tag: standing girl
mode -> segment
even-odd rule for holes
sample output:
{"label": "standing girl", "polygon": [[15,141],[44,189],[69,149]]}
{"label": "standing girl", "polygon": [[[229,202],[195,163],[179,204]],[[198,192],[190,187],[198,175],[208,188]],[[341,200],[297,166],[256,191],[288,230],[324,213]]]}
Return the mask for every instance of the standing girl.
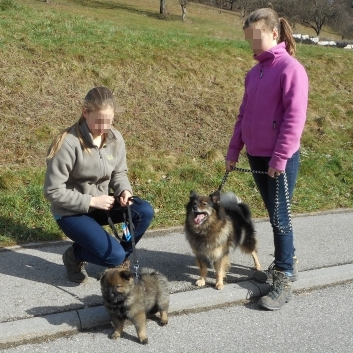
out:
{"label": "standing girl", "polygon": [[[121,133],[111,127],[114,116],[115,102],[112,93],[106,87],[95,87],[88,92],[83,103],[82,115],[76,123],[63,131],[53,142],[49,150],[47,158],[47,167],[44,186],[44,195],[51,203],[51,211],[57,223],[67,237],[75,242],[63,253],[63,260],[69,280],[77,283],[86,282],[87,274],[83,266],[83,262],[89,262],[98,265],[109,267],[122,266],[129,267],[128,257],[132,251],[132,242],[120,242],[101,227],[108,223],[107,219],[108,213],[114,223],[123,222],[124,218],[122,207],[126,207],[133,192],[127,176],[127,167],[125,145]],[[140,240],[148,227],[153,217],[153,209],[150,204],[138,198],[131,206],[132,221],[135,231],[135,239],[136,243]],[[110,189],[114,192],[114,196],[109,195]]]}
{"label": "standing girl", "polygon": [[294,58],[295,50],[295,43],[290,26],[286,20],[278,17],[277,13],[271,8],[263,8],[255,11],[247,18],[243,26],[245,37],[249,42],[254,54],[254,59],[259,62],[247,73],[245,80],[245,92],[226,157],[226,170],[231,171],[236,165],[240,152],[245,145],[251,170],[264,172],[263,174],[253,173],[254,179],[268,212],[274,235],[274,261],[266,271],[256,273],[256,279],[265,282],[270,279],[273,283],[268,295],[261,298],[258,302],[260,306],[270,310],[280,309],[285,303],[292,299],[292,291],[291,282],[296,280],[298,275],[289,205],[292,197],[299,167],[299,153],[300,141],[306,118],[308,95],[308,78],[304,67]]}

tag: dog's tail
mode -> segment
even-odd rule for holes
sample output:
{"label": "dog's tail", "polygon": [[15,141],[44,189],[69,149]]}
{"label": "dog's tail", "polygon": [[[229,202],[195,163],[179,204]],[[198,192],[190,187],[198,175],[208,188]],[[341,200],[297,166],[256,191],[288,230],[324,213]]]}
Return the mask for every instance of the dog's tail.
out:
{"label": "dog's tail", "polygon": [[249,208],[246,204],[242,203],[238,204],[238,205],[242,212],[243,218],[242,228],[244,229],[244,233],[245,233],[240,245],[243,251],[247,253],[251,253],[256,250],[257,241],[256,238],[255,230],[251,217],[251,213]]}
{"label": "dog's tail", "polygon": [[221,193],[220,196],[220,205],[226,209],[231,209],[235,207],[238,204],[242,202],[242,200],[236,195],[233,193],[230,192],[226,193]]}
{"label": "dog's tail", "polygon": [[251,217],[251,213],[250,209],[247,204],[241,202],[241,199],[233,193],[224,193],[226,194],[221,194],[220,205],[225,208],[226,212],[232,220],[234,228],[234,239],[235,243],[239,245],[244,252],[249,253],[253,252],[256,248],[256,242],[255,229]]}

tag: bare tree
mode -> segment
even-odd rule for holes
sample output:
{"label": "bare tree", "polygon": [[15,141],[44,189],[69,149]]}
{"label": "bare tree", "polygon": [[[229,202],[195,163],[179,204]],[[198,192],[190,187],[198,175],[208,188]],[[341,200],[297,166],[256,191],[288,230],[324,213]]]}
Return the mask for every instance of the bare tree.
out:
{"label": "bare tree", "polygon": [[187,0],[179,0],[180,6],[181,4],[182,14],[182,20],[184,21],[186,17],[186,12]]}
{"label": "bare tree", "polygon": [[166,5],[165,0],[160,0],[160,14],[164,15],[165,17],[166,13]]}
{"label": "bare tree", "polygon": [[228,3],[230,8],[229,8],[232,12],[233,10],[235,6],[234,6],[237,1],[238,0],[227,0],[227,4]]}
{"label": "bare tree", "polygon": [[335,0],[338,10],[337,16],[334,18],[329,20],[328,24],[329,24],[331,28],[340,34],[342,39],[353,39],[353,2],[350,0]]}
{"label": "bare tree", "polygon": [[312,28],[316,33],[319,38],[323,26],[334,20],[339,14],[338,2],[333,0],[298,0],[297,3],[298,15],[301,23],[305,24]]}
{"label": "bare tree", "polygon": [[246,17],[253,11],[259,8],[267,7],[271,7],[270,2],[271,1],[265,0],[228,0],[228,2],[233,10],[235,8],[239,10],[242,17]]}
{"label": "bare tree", "polygon": [[279,0],[272,0],[271,3],[271,7],[277,12],[280,17],[283,17],[287,19],[293,29],[294,29],[297,23],[300,23],[300,18],[298,8],[298,1],[296,0],[285,0],[287,1]]}

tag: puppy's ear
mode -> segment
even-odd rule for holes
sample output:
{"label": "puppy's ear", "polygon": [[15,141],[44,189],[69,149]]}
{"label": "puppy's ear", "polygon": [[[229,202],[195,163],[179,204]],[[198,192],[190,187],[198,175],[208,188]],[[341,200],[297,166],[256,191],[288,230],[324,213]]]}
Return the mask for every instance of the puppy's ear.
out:
{"label": "puppy's ear", "polygon": [[194,198],[198,197],[198,195],[195,191],[191,190],[190,193],[190,199],[194,199]]}
{"label": "puppy's ear", "polygon": [[132,277],[132,273],[129,271],[121,271],[120,274],[121,278],[122,278],[127,281],[129,281]]}
{"label": "puppy's ear", "polygon": [[220,203],[220,195],[221,195],[219,190],[217,190],[211,194],[210,193],[210,197],[213,203],[218,204]]}
{"label": "puppy's ear", "polygon": [[105,275],[105,271],[103,272],[101,272],[97,274],[97,281],[98,281],[102,280]]}

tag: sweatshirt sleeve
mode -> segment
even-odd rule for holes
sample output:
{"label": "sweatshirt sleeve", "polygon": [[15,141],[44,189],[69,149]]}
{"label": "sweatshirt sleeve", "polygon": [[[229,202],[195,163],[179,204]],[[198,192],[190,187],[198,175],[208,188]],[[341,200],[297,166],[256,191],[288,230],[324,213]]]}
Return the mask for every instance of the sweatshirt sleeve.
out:
{"label": "sweatshirt sleeve", "polygon": [[[245,90],[241,106],[240,107],[239,112],[236,123],[235,122],[234,131],[232,137],[229,144],[228,150],[226,156],[226,160],[232,161],[236,161],[237,162],[239,158],[239,155],[244,146],[244,143],[242,139],[242,121],[244,114],[247,101],[247,98],[246,87]],[[245,81],[245,88],[246,86],[246,79]]]}
{"label": "sweatshirt sleeve", "polygon": [[117,145],[115,167],[112,173],[110,184],[109,186],[112,188],[116,197],[120,195],[124,190],[128,190],[132,193],[132,188],[127,175],[128,167],[127,169],[126,150],[125,143],[120,133],[119,132],[119,137]]}
{"label": "sweatshirt sleeve", "polygon": [[306,119],[308,98],[308,89],[309,85],[308,81],[308,77],[303,66],[297,62],[295,66],[290,67],[283,72],[281,81],[282,85],[282,100],[284,108],[284,117],[280,129],[273,155],[269,163],[270,166],[279,170],[285,170],[287,160],[299,149],[301,136],[303,131]]}
{"label": "sweatshirt sleeve", "polygon": [[91,200],[91,195],[81,193],[73,189],[68,189],[66,184],[69,179],[70,172],[72,171],[76,158],[74,149],[64,140],[63,144],[55,155],[48,162],[45,176],[44,187],[44,195],[47,200],[56,205],[69,210],[81,213],[87,213],[89,209]]}

